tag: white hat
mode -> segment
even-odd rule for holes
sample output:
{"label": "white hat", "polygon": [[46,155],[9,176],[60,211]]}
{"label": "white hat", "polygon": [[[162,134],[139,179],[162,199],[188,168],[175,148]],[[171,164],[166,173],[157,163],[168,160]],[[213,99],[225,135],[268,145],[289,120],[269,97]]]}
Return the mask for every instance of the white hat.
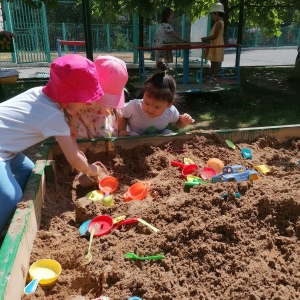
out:
{"label": "white hat", "polygon": [[225,13],[223,4],[221,3],[214,3],[213,5],[212,3],[211,9],[210,7],[209,13],[220,12]]}

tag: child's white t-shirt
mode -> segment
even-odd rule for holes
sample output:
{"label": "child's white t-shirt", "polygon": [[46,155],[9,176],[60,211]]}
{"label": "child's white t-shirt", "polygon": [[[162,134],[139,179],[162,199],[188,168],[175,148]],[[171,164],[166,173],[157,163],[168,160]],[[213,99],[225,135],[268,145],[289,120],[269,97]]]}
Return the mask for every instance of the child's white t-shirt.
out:
{"label": "child's white t-shirt", "polygon": [[124,108],[122,109],[123,117],[128,119],[128,126],[130,130],[140,135],[144,135],[159,134],[163,132],[170,123],[174,124],[178,121],[179,117],[179,112],[173,104],[170,108],[166,108],[164,112],[161,116],[153,118],[149,118],[146,114],[142,109],[142,99],[134,99],[125,104]]}
{"label": "child's white t-shirt", "polygon": [[14,155],[35,144],[40,142],[49,137],[54,136],[70,136],[70,129],[67,123],[63,112],[57,103],[48,98],[42,91],[42,87],[37,87],[31,89],[8,100],[0,103],[0,161],[11,159]]}

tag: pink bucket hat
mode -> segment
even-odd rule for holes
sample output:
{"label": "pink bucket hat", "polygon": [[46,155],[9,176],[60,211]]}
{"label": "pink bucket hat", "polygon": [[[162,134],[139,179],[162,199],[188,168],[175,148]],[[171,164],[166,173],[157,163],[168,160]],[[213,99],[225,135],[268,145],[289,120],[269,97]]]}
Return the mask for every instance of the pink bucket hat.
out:
{"label": "pink bucket hat", "polygon": [[53,61],[50,66],[50,78],[48,82],[42,90],[45,95],[57,102],[66,103],[78,103],[82,102],[87,103],[95,101],[100,102],[100,99],[104,94],[100,85],[99,86],[97,71],[94,63],[88,59],[79,55],[74,54],[70,54],[58,58]]}
{"label": "pink bucket hat", "polygon": [[95,61],[99,82],[103,90],[104,94],[100,101],[100,104],[112,108],[124,108],[125,97],[123,89],[128,81],[128,74],[125,62],[113,56],[106,55],[108,56],[98,56]]}

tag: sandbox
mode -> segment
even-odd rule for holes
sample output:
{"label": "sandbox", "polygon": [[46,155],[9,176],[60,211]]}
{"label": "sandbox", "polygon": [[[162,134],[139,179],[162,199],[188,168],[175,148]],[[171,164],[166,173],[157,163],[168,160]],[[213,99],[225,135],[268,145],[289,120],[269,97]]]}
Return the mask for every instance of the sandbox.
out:
{"label": "sandbox", "polygon": [[[254,154],[251,160],[242,157],[238,148],[233,151],[205,132],[170,136],[157,136],[133,138],[102,139],[80,142],[79,146],[87,155],[90,161],[100,160],[106,165],[111,174],[118,179],[119,185],[114,195],[114,205],[106,208],[102,202],[86,201],[85,196],[91,189],[85,189],[79,186],[75,173],[70,170],[57,144],[48,143],[44,145],[23,199],[17,209],[0,251],[1,270],[0,277],[0,299],[72,299],[80,295],[92,300],[105,294],[112,299],[126,299],[134,295],[146,299],[268,299],[298,299],[300,282],[299,263],[300,212],[299,149],[300,125],[291,126],[217,131],[220,136],[233,142],[240,147],[249,147]],[[220,158],[225,165],[240,164],[250,170],[254,165],[267,164],[272,171],[255,181],[217,183],[185,187],[180,169],[170,165],[171,160],[182,161],[187,156],[202,168],[210,157]],[[113,216],[140,217],[160,230],[158,234],[142,224],[135,223],[112,229],[109,234],[94,239],[92,247],[93,261],[85,266],[84,261],[89,242],[88,238],[79,234],[78,228],[85,221],[101,214]],[[51,258],[60,261],[63,271],[55,284],[38,288],[34,295],[22,297],[30,263],[42,258]],[[143,201],[124,202],[123,195],[132,184],[140,181],[149,181],[155,194],[149,192]],[[141,256],[154,255],[165,255],[164,259],[156,261],[138,261],[123,258],[129,251]],[[240,198],[235,196],[238,191]]]}

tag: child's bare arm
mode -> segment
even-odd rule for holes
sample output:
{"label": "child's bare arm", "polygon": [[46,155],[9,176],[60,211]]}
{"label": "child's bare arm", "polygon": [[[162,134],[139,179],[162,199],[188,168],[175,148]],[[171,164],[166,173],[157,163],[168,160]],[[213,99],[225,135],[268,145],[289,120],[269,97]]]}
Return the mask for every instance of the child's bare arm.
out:
{"label": "child's bare arm", "polygon": [[118,119],[118,132],[119,136],[127,136],[127,130],[126,132],[127,123],[127,119],[122,116],[121,115]]}
{"label": "child's bare arm", "polygon": [[200,39],[204,42],[213,40],[217,38],[220,30],[221,30],[222,26],[221,22],[217,22],[216,25],[215,30],[213,35],[207,37],[203,37]]}
{"label": "child's bare arm", "polygon": [[183,128],[194,122],[194,120],[189,114],[185,113],[181,115],[180,114],[178,121],[173,125],[176,126],[178,128]]}
{"label": "child's bare arm", "polygon": [[72,167],[81,172],[85,174],[87,174],[91,176],[97,176],[98,172],[98,170],[97,166],[93,164],[89,165],[85,157],[82,153],[78,148],[77,144],[73,140],[72,136],[56,136],[56,140],[57,140],[67,160]]}
{"label": "child's bare arm", "polygon": [[174,37],[183,42],[187,42],[185,40],[181,38],[182,37],[178,35],[180,34],[176,34],[178,33],[174,31],[171,31],[171,33]]}

